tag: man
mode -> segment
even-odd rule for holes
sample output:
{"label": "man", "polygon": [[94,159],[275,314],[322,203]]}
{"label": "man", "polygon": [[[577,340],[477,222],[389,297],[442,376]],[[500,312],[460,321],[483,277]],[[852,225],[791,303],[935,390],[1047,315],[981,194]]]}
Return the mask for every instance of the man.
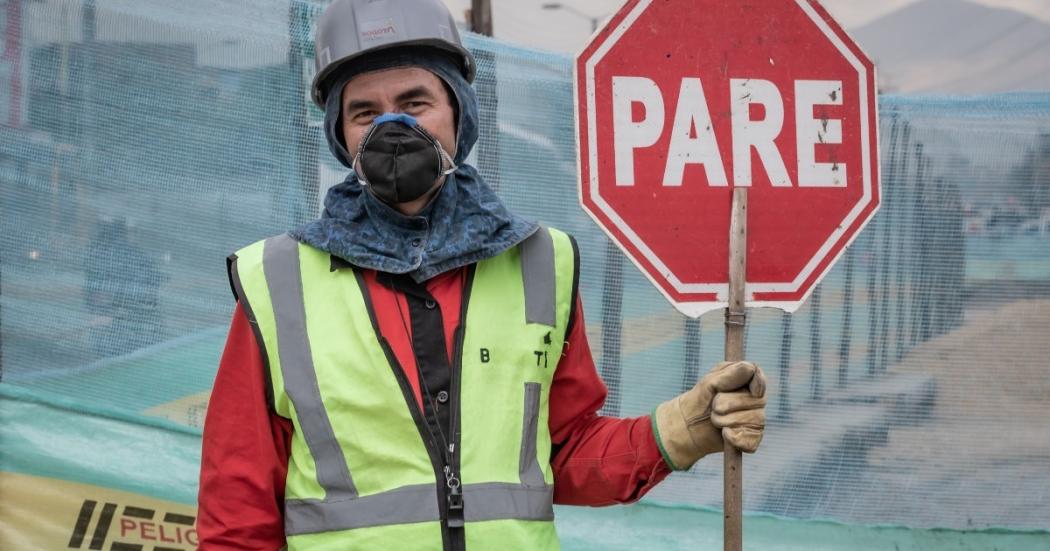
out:
{"label": "man", "polygon": [[289,233],[251,245],[230,258],[230,277],[239,303],[213,390],[204,432],[198,530],[203,549],[556,549],[552,504],[603,505],[635,501],[674,469],[687,469],[705,454],[721,451],[724,438],[746,452],[756,450],[764,427],[765,377],[748,362],[720,363],[689,392],[657,407],[652,418],[616,419],[596,415],[607,394],[590,355],[577,288],[578,254],[571,237],[511,214],[465,160],[478,135],[478,103],[469,84],[474,74],[474,59],[462,46],[451,16],[438,0],[336,0],[318,21],[315,99],[325,110],[325,133],[333,154],[354,172],[326,195],[324,217]]}

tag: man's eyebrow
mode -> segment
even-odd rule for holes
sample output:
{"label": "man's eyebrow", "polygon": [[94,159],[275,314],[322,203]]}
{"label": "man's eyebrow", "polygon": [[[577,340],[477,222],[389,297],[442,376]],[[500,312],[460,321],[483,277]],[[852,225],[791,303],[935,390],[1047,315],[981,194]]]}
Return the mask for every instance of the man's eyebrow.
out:
{"label": "man's eyebrow", "polygon": [[434,94],[431,93],[430,90],[423,86],[418,86],[402,92],[395,97],[395,103],[402,103],[413,99],[426,98],[434,98]]}
{"label": "man's eyebrow", "polygon": [[351,113],[361,110],[372,110],[376,108],[377,104],[374,102],[367,100],[350,100],[347,105],[344,112]]}
{"label": "man's eyebrow", "polygon": [[[401,103],[415,99],[425,98],[426,99],[434,99],[434,94],[424,86],[417,86],[404,91],[397,95],[394,99],[395,103]],[[345,108],[344,112],[351,113],[361,110],[374,110],[378,108],[378,103],[368,100],[350,100]]]}

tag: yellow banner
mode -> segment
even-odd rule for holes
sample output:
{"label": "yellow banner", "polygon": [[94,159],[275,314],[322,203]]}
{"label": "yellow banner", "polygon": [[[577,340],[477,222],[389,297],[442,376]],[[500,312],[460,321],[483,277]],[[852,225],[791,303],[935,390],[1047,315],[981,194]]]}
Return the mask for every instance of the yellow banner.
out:
{"label": "yellow banner", "polygon": [[83,549],[125,551],[189,551],[197,548],[197,535],[195,529],[196,507],[97,486],[0,471],[0,549]]}

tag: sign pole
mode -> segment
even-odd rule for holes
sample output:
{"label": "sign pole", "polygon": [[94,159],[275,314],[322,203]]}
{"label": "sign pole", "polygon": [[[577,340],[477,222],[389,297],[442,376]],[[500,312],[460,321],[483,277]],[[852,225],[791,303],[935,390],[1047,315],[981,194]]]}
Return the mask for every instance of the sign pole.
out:
{"label": "sign pole", "polygon": [[[733,191],[729,241],[729,294],[728,305],[725,311],[725,360],[730,361],[744,360],[745,299],[747,224],[747,187],[735,187]],[[726,441],[724,445],[724,551],[742,551],[742,452]]]}

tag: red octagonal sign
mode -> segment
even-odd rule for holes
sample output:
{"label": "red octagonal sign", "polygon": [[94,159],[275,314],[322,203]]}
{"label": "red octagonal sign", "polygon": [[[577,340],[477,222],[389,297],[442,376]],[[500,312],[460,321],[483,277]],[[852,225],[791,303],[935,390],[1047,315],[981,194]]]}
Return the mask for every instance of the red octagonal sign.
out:
{"label": "red octagonal sign", "polygon": [[747,305],[796,309],[879,207],[879,187],[875,71],[872,63],[815,0],[631,0],[596,35],[575,61],[575,92],[581,201],[584,208],[680,311],[692,317],[725,305],[728,297],[728,234],[733,186],[748,186]]}

